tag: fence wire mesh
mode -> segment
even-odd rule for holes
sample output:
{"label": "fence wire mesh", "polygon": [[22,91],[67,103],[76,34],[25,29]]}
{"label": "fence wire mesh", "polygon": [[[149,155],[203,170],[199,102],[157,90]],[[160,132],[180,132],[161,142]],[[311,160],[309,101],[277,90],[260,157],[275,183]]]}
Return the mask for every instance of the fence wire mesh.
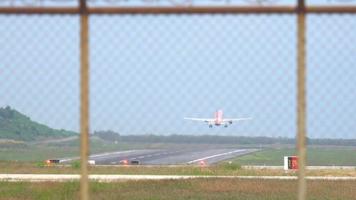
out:
{"label": "fence wire mesh", "polygon": [[[212,164],[228,159],[240,165],[283,165],[283,156],[296,155],[295,147],[297,111],[297,20],[295,14],[248,14],[244,15],[228,14],[142,14],[98,15],[90,14],[89,30],[90,46],[90,149],[93,156],[88,159],[101,164],[121,165],[128,158],[140,164],[198,164],[198,151],[206,158],[228,154],[234,155],[230,149],[245,148],[261,151],[241,158],[227,157],[206,162]],[[0,86],[2,93],[0,101],[0,164],[5,160],[36,161],[55,158],[79,170],[79,123],[80,41],[78,16],[58,15],[0,15]],[[326,165],[355,166],[355,126],[353,114],[356,110],[354,103],[355,95],[354,71],[356,47],[355,15],[307,14],[307,91],[308,165]],[[223,112],[223,118],[253,118],[245,121],[218,123]],[[34,7],[57,6],[57,1],[37,1]],[[90,1],[90,7],[106,5],[106,1]],[[28,6],[27,2],[9,1],[11,6]],[[116,153],[123,150],[136,151],[137,149],[151,153]],[[144,1],[145,5],[158,5],[159,1]],[[117,6],[122,6],[127,1],[113,2]],[[184,118],[203,118],[202,122],[196,121]],[[283,5],[295,5],[289,1],[281,1]],[[71,1],[62,5],[78,6]],[[320,1],[306,1],[311,6]],[[220,144],[211,149],[207,144]],[[258,5],[271,2],[257,1]],[[193,1],[184,1],[191,7]],[[249,1],[239,1],[235,6]],[[162,148],[167,148],[163,158]],[[224,5],[232,5],[224,1]]]}
{"label": "fence wire mesh", "polygon": [[[345,166],[355,166],[355,162],[354,158],[355,152],[355,144],[346,139],[355,139],[355,119],[354,114],[356,110],[355,103],[355,79],[356,71],[354,67],[356,63],[355,57],[356,49],[354,44],[356,39],[355,26],[355,15],[308,15],[308,45],[307,49],[308,61],[307,65],[308,71],[307,85],[308,91],[308,136],[309,140],[308,151],[308,165]],[[322,141],[314,138],[331,138],[331,139]],[[325,148],[319,148],[315,145],[327,145]],[[331,141],[332,137],[336,140]]]}
{"label": "fence wire mesh", "polygon": [[[295,29],[293,16],[247,16],[225,15],[180,15],[138,16],[126,15],[124,16],[92,16],[91,21],[91,55],[92,73],[91,84],[92,126],[93,130],[111,129],[124,134],[206,134],[255,136],[262,135],[295,137]],[[253,117],[252,121],[241,122],[228,128],[210,128],[204,123],[195,123],[183,119],[188,117],[214,118],[214,112],[222,108],[226,117]]]}
{"label": "fence wire mesh", "polygon": [[[78,132],[79,104],[79,72],[78,68],[79,62],[79,48],[77,44],[79,40],[78,17],[72,16],[6,16],[2,15],[0,27],[1,34],[0,38],[1,78],[1,139],[10,139],[22,144],[24,148],[7,148],[6,142],[3,143],[1,160],[29,160],[36,161],[43,158],[47,158],[65,156],[66,149],[57,149],[58,145],[52,144],[50,140],[71,136]],[[71,152],[78,152],[78,145],[70,147]],[[40,145],[49,145],[47,150],[40,149]],[[37,152],[31,154],[28,148]],[[37,143],[36,139],[43,139]]]}
{"label": "fence wire mesh", "polygon": [[355,47],[356,38],[355,27],[356,24],[354,15],[310,15],[308,19],[308,99],[309,105],[308,109],[309,119],[308,123],[309,127],[309,136],[316,138],[320,137],[337,138],[355,138],[356,132],[356,127],[354,115],[356,110],[356,106],[354,102],[356,85],[355,79],[356,71],[354,67],[356,64],[356,45]]}

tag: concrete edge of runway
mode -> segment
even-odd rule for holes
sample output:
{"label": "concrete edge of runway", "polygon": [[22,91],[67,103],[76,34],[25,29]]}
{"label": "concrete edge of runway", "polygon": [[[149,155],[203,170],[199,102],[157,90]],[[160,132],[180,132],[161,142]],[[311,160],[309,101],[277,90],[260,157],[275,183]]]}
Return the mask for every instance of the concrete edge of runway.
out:
{"label": "concrete edge of runway", "polygon": [[[194,179],[200,178],[207,179],[225,178],[228,179],[239,179],[262,180],[296,180],[299,178],[296,176],[196,176],[174,175],[97,175],[93,174],[88,176],[91,181],[106,182],[116,182],[134,180],[171,180]],[[81,175],[73,174],[0,174],[0,181],[3,182],[62,182],[79,181]],[[323,180],[336,181],[349,180],[356,181],[356,177],[352,176],[309,176],[305,178],[308,180]]]}

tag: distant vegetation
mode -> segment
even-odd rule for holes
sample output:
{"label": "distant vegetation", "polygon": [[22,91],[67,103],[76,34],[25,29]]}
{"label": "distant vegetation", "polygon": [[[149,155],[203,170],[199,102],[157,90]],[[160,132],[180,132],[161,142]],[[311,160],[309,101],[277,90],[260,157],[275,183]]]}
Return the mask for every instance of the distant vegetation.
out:
{"label": "distant vegetation", "polygon": [[[256,137],[234,136],[228,136],[206,135],[197,136],[185,135],[173,135],[165,136],[153,135],[130,135],[120,136],[118,140],[125,142],[131,142],[154,143],[167,143],[202,144],[229,144],[250,145],[261,144],[261,145],[284,144],[295,145],[297,141],[293,138],[277,137]],[[356,146],[356,139],[307,139],[308,145],[325,145],[348,146]]]}
{"label": "distant vegetation", "polygon": [[[117,142],[140,143],[165,143],[188,144],[218,144],[257,145],[265,145],[280,144],[295,145],[296,141],[294,138],[278,137],[257,137],[235,136],[202,135],[198,136],[190,135],[170,135],[166,136],[150,134],[142,135],[120,135],[119,133],[109,130],[105,131],[95,131],[92,135],[107,141]],[[0,108],[0,139],[23,141],[29,141],[42,140],[56,138],[61,138],[76,135],[77,133],[61,129],[62,130],[53,129],[45,125],[33,121],[27,116],[8,106],[4,108]],[[310,145],[325,145],[348,146],[356,146],[356,139],[312,139],[308,138],[306,142]]]}
{"label": "distant vegetation", "polygon": [[244,145],[253,144],[273,144],[277,143],[286,144],[295,144],[295,139],[285,138],[259,137],[230,136],[206,135],[197,136],[187,135],[173,135],[165,136],[153,135],[149,135],[130,135],[120,136],[120,141],[131,142],[137,142],[160,143],[182,143],[187,144],[191,143],[202,144],[246,144]]}
{"label": "distant vegetation", "polygon": [[50,128],[47,126],[33,121],[27,116],[8,106],[4,108],[0,108],[0,139],[9,139],[25,141],[29,141],[45,139],[66,137],[71,136],[76,134],[75,132],[63,130],[63,129],[59,130]]}
{"label": "distant vegetation", "polygon": [[95,131],[93,134],[93,136],[96,136],[102,139],[107,141],[111,141],[115,142],[116,140],[116,142],[120,140],[120,136],[119,133],[113,132],[115,131],[108,130],[106,131]]}

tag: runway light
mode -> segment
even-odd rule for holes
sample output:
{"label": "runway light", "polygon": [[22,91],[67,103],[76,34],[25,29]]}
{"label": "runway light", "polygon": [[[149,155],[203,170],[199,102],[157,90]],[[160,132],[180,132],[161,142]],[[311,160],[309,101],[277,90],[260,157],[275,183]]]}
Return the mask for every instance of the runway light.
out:
{"label": "runway light", "polygon": [[128,160],[121,160],[120,163],[125,164],[123,165],[128,165]]}
{"label": "runway light", "polygon": [[199,162],[200,166],[206,166],[206,162],[203,160]]}

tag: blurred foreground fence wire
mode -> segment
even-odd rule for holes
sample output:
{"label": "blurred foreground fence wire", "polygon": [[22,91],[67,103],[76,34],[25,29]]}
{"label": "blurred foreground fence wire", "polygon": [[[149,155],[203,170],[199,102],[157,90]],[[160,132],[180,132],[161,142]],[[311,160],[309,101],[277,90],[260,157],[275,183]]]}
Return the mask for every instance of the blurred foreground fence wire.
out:
{"label": "blurred foreground fence wire", "polygon": [[[111,102],[121,102],[111,104],[121,113],[131,115],[135,122],[143,119],[133,117],[135,110],[130,108],[130,104],[141,104],[153,108],[162,101],[169,102],[178,97],[168,91],[174,87],[181,97],[188,96],[184,93],[188,90],[197,95],[198,102],[219,100],[230,96],[220,97],[218,93],[212,92],[214,98],[205,93],[200,96],[198,91],[216,89],[225,93],[234,92],[238,93],[244,103],[251,108],[255,106],[247,103],[253,98],[268,102],[275,102],[276,106],[270,112],[280,109],[279,113],[288,113],[286,124],[276,126],[283,127],[283,132],[296,132],[298,140],[297,146],[300,162],[298,200],[306,199],[306,188],[305,175],[307,123],[311,124],[313,133],[319,130],[313,126],[319,121],[307,121],[307,99],[310,99],[313,106],[319,102],[320,95],[313,90],[331,91],[310,81],[312,94],[306,92],[309,85],[306,76],[310,71],[312,79],[316,75],[315,68],[319,61],[315,58],[321,55],[313,51],[315,41],[316,33],[311,33],[311,42],[307,45],[306,40],[310,32],[316,31],[314,20],[309,22],[306,15],[311,14],[310,18],[322,18],[333,13],[344,14],[354,28],[356,6],[305,6],[305,0],[298,0],[297,4],[265,6],[237,4],[209,5],[193,5],[194,1],[185,1],[188,6],[165,5],[161,6],[153,5],[105,6],[105,1],[98,6],[92,5],[88,6],[86,0],[80,0],[58,5],[53,1],[39,1],[34,5],[18,5],[16,1],[9,1],[10,5],[0,5],[0,13],[5,15],[16,14],[67,14],[80,16],[80,97],[81,169],[81,199],[88,199],[88,172],[87,165],[89,148],[88,144],[89,126],[89,97],[93,97],[93,110],[106,110],[100,105],[107,105],[99,98],[109,96]],[[167,131],[169,126],[163,122],[165,118],[174,118],[178,116],[169,116],[169,109],[160,113],[161,110],[143,109],[146,117],[157,119],[160,123],[156,124],[150,129],[143,129],[135,131],[159,132],[159,126],[163,126]],[[329,36],[324,47],[332,48],[338,45],[336,39],[328,32],[329,28],[336,29],[333,24],[324,28],[325,34],[319,38]],[[120,80],[103,83],[97,82],[99,76],[104,76],[111,80],[110,72],[126,73],[126,77],[121,75]],[[246,15],[245,25],[243,17],[235,18],[236,14],[270,15],[271,20],[263,20]],[[354,54],[339,48],[339,53],[345,53],[343,58],[355,64]],[[238,48],[245,45],[255,49],[254,55],[247,55]],[[89,46],[93,53],[90,60],[93,62],[92,77],[94,81],[90,81],[89,72]],[[338,35],[351,39],[347,45],[355,44],[355,35],[349,35]],[[267,125],[262,128],[278,135],[278,130]],[[167,81],[164,76],[168,77],[175,73],[183,77],[179,80],[174,77]],[[201,78],[206,72],[210,78],[215,76],[211,83]],[[239,44],[237,48],[223,49],[222,45]],[[180,19],[170,19],[167,15],[175,15],[182,14]],[[254,66],[266,65],[266,68],[250,70]],[[221,83],[223,81],[237,81],[237,85]],[[350,124],[341,130],[350,131],[353,125]],[[266,39],[272,41],[271,46],[263,45]],[[265,107],[259,111],[269,109],[270,104],[260,104]],[[93,119],[106,117],[99,112]],[[105,27],[101,21],[109,21],[114,20]],[[256,23],[261,28],[250,27],[250,23]],[[249,90],[241,90],[238,86],[254,88]],[[171,26],[172,21],[180,26],[175,29]],[[89,82],[93,86],[92,94],[89,93]],[[350,101],[354,99],[352,95],[345,92]],[[131,91],[143,89],[139,95]],[[178,109],[183,109],[187,102],[179,105]],[[306,67],[308,57],[310,61],[310,69]],[[124,95],[133,97],[126,102]],[[105,16],[109,14],[118,14],[120,19],[115,16]],[[142,67],[143,63],[148,64],[149,68]],[[235,68],[239,63],[246,66]],[[154,83],[149,88],[145,83]],[[135,97],[144,101],[133,101]],[[331,126],[329,131],[337,133]],[[238,105],[240,111],[245,105]],[[337,62],[347,62],[340,58]],[[331,110],[329,114],[333,113],[333,108],[326,107]],[[188,113],[186,109],[179,114]],[[147,73],[151,76],[144,80]],[[293,91],[294,95],[285,95]],[[192,85],[199,85],[195,90]],[[216,14],[215,18],[208,14]],[[257,87],[265,87],[259,91]],[[260,4],[265,1],[255,1]],[[115,24],[120,24],[117,30]],[[310,54],[305,51],[310,48]],[[326,54],[322,59],[328,59]],[[178,105],[168,105],[171,108]],[[280,24],[273,27],[273,23]],[[190,103],[194,101],[188,97]],[[245,113],[252,109],[245,109]],[[189,55],[195,58],[190,60]],[[187,85],[188,81],[194,84]],[[272,116],[263,116],[267,119]],[[109,127],[115,125],[105,124]],[[89,28],[90,23],[94,28]],[[193,48],[199,49],[198,53]],[[228,107],[234,107],[233,103]],[[93,37],[89,38],[91,32]],[[192,40],[186,38],[197,38]],[[239,78],[238,73],[242,74]]]}

